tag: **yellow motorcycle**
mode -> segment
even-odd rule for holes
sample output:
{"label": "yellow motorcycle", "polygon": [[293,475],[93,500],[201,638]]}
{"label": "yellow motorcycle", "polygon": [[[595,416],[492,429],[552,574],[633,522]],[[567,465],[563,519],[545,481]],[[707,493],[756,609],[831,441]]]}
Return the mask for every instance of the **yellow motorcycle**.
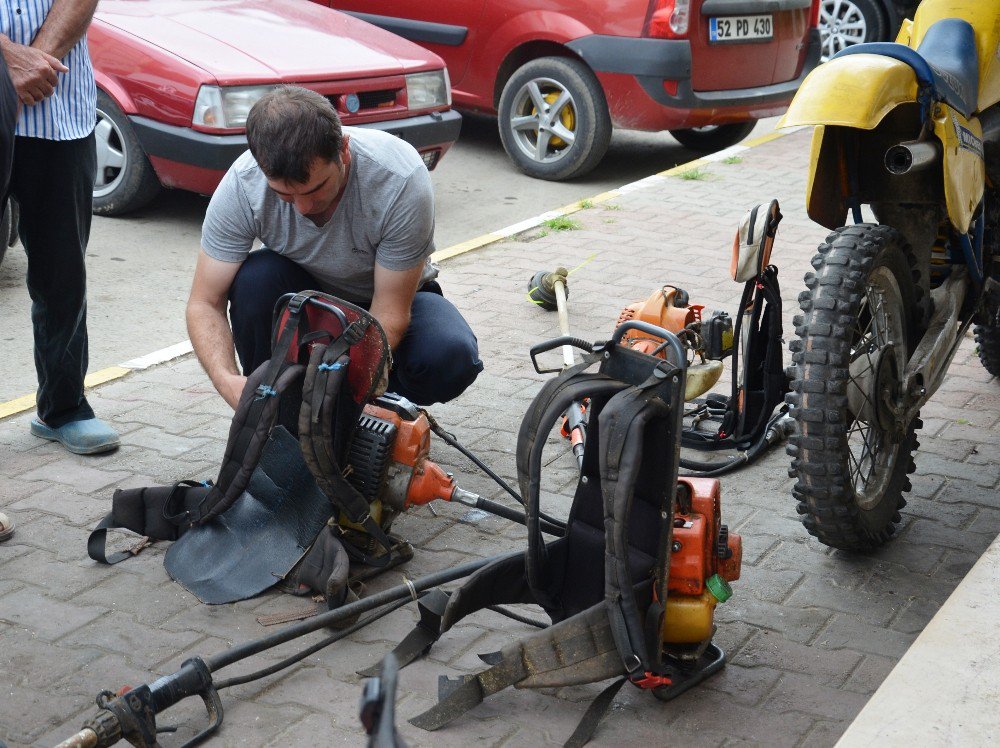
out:
{"label": "yellow motorcycle", "polygon": [[[862,551],[879,546],[894,535],[910,484],[920,409],[937,390],[967,329],[973,324],[981,361],[991,374],[1000,375],[1000,31],[1000,0],[924,0],[893,43],[859,44],[846,49],[809,74],[778,127],[814,125],[807,196],[808,216],[833,231],[819,248],[799,298],[802,314],[795,317],[797,338],[791,345],[795,375],[789,401],[797,427],[789,444],[798,510],[808,531],[829,546]],[[877,222],[863,222],[862,207],[867,205]],[[854,225],[842,225],[849,214]]]}

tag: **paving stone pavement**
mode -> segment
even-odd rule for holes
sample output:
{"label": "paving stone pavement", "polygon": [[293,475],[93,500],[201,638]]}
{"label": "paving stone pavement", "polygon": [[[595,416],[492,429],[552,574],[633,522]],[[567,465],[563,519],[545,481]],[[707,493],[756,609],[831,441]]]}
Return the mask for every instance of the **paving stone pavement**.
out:
{"label": "paving stone pavement", "polygon": [[[979,365],[971,339],[963,343],[945,385],[925,411],[913,490],[898,539],[870,557],[831,551],[807,535],[795,513],[785,455],[780,451],[723,482],[723,515],[744,541],[744,571],[731,601],[717,608],[718,641],[730,658],[722,673],[669,704],[625,688],[599,732],[594,744],[831,746],[986,547],[1000,532],[1000,386]],[[109,509],[113,489],[215,477],[231,415],[190,356],[99,387],[91,394],[95,409],[122,431],[122,449],[106,457],[74,457],[28,434],[28,415],[0,422],[0,507],[18,520],[16,537],[0,546],[0,737],[11,746],[52,744],[74,733],[90,713],[97,690],[138,684],[174,670],[192,653],[208,655],[272,631],[258,624],[256,616],[297,608],[303,602],[274,592],[234,605],[207,607],[166,577],[162,542],[116,567],[98,566],[85,557],[88,531]],[[733,311],[742,290],[728,278],[729,249],[738,220],[750,205],[777,196],[784,214],[774,255],[783,284],[787,331],[813,250],[827,232],[804,217],[804,186],[809,134],[801,131],[700,169],[700,179],[655,176],[619,197],[575,213],[576,231],[538,229],[445,262],[442,278],[447,295],[464,311],[479,336],[486,370],[472,389],[453,403],[431,409],[437,418],[507,479],[513,479],[515,438],[520,419],[543,379],[531,370],[528,346],[557,334],[557,319],[526,302],[526,282],[536,270],[583,265],[570,277],[573,334],[590,339],[606,339],[622,306],[668,282],[688,288],[695,303]],[[416,618],[409,606],[276,676],[225,691],[226,722],[214,745],[361,745],[356,712],[361,680],[354,672],[373,663],[405,634]],[[398,708],[402,735],[413,746],[562,744],[599,686],[503,692],[437,734],[423,733],[404,721],[435,702],[437,676],[480,670],[477,656],[529,632],[524,625],[490,614],[477,614],[445,635],[426,659],[402,671]],[[479,556],[522,546],[524,533],[503,520],[469,518],[463,509],[445,505],[420,509],[400,518],[394,529],[418,548],[405,573],[412,577]],[[564,512],[571,501],[573,460],[555,446],[544,483],[546,505]],[[433,455],[469,489],[503,502],[505,494],[440,443]],[[163,742],[176,746],[204,720],[198,700],[170,709],[159,722],[180,728]],[[251,667],[272,664],[293,650],[287,646],[259,658]],[[389,572],[372,587],[399,583],[399,572]]]}

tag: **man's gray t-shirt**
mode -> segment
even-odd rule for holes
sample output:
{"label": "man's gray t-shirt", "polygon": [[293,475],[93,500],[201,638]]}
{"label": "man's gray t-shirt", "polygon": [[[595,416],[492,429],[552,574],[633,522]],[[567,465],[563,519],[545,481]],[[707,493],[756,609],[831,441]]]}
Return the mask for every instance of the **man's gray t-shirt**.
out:
{"label": "man's gray t-shirt", "polygon": [[203,223],[202,247],[208,256],[224,262],[243,262],[258,238],[264,247],[288,257],[309,272],[323,286],[319,289],[354,302],[367,303],[372,299],[375,263],[389,270],[407,270],[424,263],[423,282],[437,275],[428,257],[434,250],[434,200],[429,174],[417,152],[411,146],[392,135],[377,130],[347,127],[351,160],[347,185],[333,216],[322,226],[317,226],[268,187],[266,178],[249,151],[238,158],[223,178],[212,197]]}

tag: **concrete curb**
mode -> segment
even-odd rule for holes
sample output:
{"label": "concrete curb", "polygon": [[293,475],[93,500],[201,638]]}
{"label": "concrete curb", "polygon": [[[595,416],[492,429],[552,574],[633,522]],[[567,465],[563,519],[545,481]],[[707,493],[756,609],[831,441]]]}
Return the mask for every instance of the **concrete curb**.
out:
{"label": "concrete curb", "polygon": [[1000,603],[995,593],[1000,576],[1000,541],[999,537],[985,552],[927,625],[836,744],[838,748],[932,746],[984,746],[993,744],[1000,733],[1000,712],[996,708],[1000,695],[1000,640],[996,635],[996,622],[1000,616]]}
{"label": "concrete curb", "polygon": [[[431,257],[433,261],[440,262],[498,242],[541,225],[546,221],[580,211],[591,205],[603,203],[620,196],[651,185],[660,180],[694,170],[703,165],[720,162],[753,148],[785,136],[803,128],[798,127],[780,131],[776,131],[658,173],[607,192],[549,211],[489,233],[459,243],[433,253]],[[120,364],[91,373],[85,378],[85,388],[89,389],[126,376],[133,371],[145,369],[191,353],[193,349],[189,339]],[[0,421],[35,408],[35,393],[30,393],[0,404]]]}

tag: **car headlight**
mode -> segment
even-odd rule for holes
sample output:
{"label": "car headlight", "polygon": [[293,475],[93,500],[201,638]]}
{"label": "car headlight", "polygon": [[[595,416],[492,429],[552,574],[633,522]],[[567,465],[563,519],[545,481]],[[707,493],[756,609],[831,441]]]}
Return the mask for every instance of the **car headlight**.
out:
{"label": "car headlight", "polygon": [[421,109],[451,105],[451,97],[450,82],[446,68],[441,70],[424,72],[406,75],[407,100],[409,109]]}
{"label": "car headlight", "polygon": [[244,128],[250,109],[263,96],[275,87],[270,85],[258,86],[222,87],[207,85],[201,85],[194,107],[193,125],[210,128],[227,129]]}

